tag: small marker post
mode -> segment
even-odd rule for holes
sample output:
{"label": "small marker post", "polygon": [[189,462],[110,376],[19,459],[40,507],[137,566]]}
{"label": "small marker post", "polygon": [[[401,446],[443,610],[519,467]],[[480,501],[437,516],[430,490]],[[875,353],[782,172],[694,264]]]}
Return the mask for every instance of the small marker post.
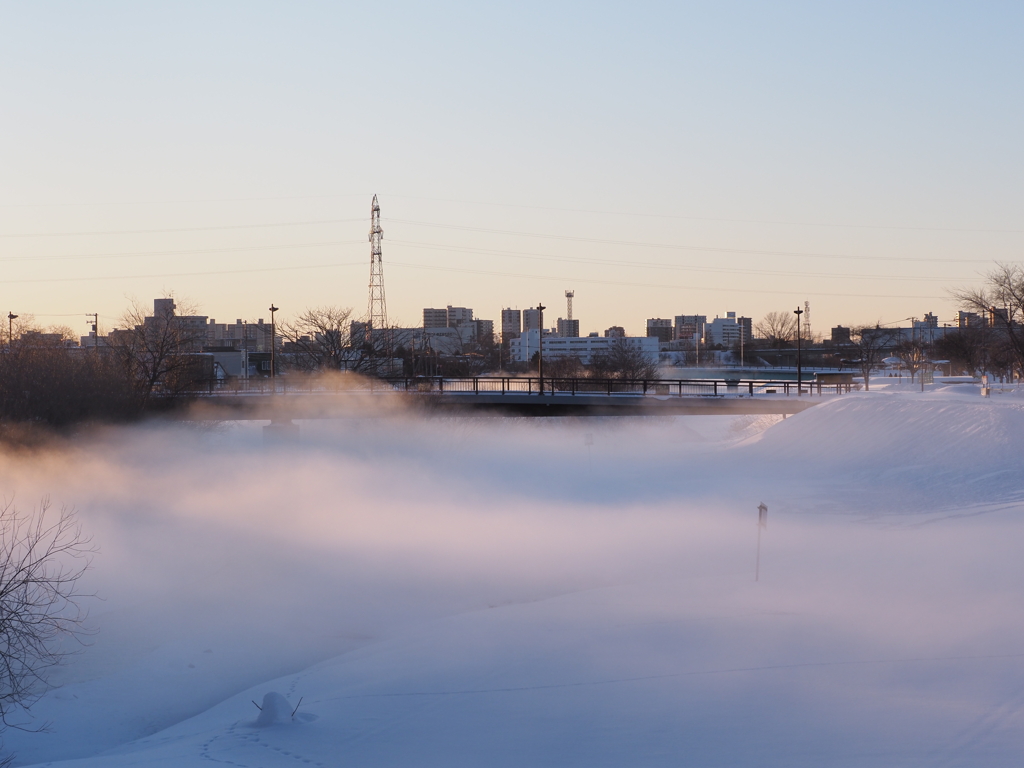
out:
{"label": "small marker post", "polygon": [[760,548],[761,540],[761,531],[767,527],[767,514],[768,508],[762,501],[758,507],[758,527],[757,550],[755,570],[755,582],[759,581]]}

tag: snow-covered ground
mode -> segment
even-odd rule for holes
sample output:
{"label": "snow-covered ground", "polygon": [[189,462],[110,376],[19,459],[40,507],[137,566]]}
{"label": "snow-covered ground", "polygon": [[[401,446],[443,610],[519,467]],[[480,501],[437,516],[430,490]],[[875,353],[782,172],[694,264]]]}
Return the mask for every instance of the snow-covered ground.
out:
{"label": "snow-covered ground", "polygon": [[[3,739],[20,764],[208,766],[625,766],[1020,766],[1024,760],[1024,575],[1018,546],[1024,532],[1024,402],[1011,394],[982,400],[970,385],[951,385],[923,394],[898,387],[838,398],[796,416],[562,420],[384,417],[305,423],[295,443],[264,446],[259,425],[114,428],[49,449],[6,454],[0,468],[0,490],[26,508],[44,494],[75,508],[100,550],[87,577],[94,634],[31,712],[43,734],[7,730]],[[770,508],[761,540],[760,581],[754,582],[758,503]]]}

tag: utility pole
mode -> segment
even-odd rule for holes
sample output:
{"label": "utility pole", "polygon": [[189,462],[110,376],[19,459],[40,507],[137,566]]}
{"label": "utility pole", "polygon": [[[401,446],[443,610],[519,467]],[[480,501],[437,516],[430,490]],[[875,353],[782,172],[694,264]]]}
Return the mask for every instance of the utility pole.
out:
{"label": "utility pole", "polygon": [[798,307],[794,312],[797,316],[797,374],[798,396],[802,395],[802,367],[801,344],[801,315],[805,312]]}
{"label": "utility pole", "polygon": [[98,353],[98,341],[99,337],[98,330],[98,313],[87,314],[87,312],[86,316],[92,318],[92,328],[94,339],[94,347],[96,352]]}
{"label": "utility pole", "polygon": [[19,316],[10,311],[8,315],[9,325],[9,336],[8,351],[10,352],[13,348],[13,320],[18,318]]}
{"label": "utility pole", "polygon": [[745,328],[744,324],[740,322],[740,367],[743,368],[744,364],[744,348],[745,334],[744,332]]}
{"label": "utility pole", "polygon": [[273,385],[273,390],[276,395],[276,333],[275,314],[278,308],[272,304],[269,308],[271,315],[271,377]]}
{"label": "utility pole", "polygon": [[543,335],[544,329],[543,316],[543,312],[546,308],[540,302],[537,306],[538,314],[538,367],[539,395],[543,395]]}

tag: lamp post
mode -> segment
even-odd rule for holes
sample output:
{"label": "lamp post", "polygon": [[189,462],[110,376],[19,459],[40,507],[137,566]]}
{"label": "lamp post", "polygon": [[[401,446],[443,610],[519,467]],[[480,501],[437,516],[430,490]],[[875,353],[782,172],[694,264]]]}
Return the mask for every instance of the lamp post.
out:
{"label": "lamp post", "polygon": [[272,389],[276,394],[276,333],[275,314],[278,308],[272,304],[269,308],[271,315],[271,377],[273,386]]}
{"label": "lamp post", "polygon": [[9,324],[9,335],[8,352],[13,348],[13,320],[18,318],[18,315],[14,314],[13,312],[9,312],[8,316]]}
{"label": "lamp post", "polygon": [[543,332],[544,328],[543,319],[543,310],[546,309],[540,302],[537,306],[538,314],[538,369],[539,395],[544,395],[543,384]]}
{"label": "lamp post", "polygon": [[794,312],[797,317],[797,374],[798,396],[802,395],[802,368],[801,345],[801,316],[804,311],[798,307]]}

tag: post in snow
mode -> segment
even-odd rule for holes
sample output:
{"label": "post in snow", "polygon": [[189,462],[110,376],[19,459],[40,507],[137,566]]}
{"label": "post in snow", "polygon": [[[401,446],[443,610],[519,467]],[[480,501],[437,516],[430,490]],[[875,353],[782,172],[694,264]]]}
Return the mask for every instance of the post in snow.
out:
{"label": "post in snow", "polygon": [[761,531],[767,527],[767,516],[768,508],[762,501],[758,507],[758,529],[757,550],[755,570],[755,582],[759,581],[760,546],[761,540]]}

